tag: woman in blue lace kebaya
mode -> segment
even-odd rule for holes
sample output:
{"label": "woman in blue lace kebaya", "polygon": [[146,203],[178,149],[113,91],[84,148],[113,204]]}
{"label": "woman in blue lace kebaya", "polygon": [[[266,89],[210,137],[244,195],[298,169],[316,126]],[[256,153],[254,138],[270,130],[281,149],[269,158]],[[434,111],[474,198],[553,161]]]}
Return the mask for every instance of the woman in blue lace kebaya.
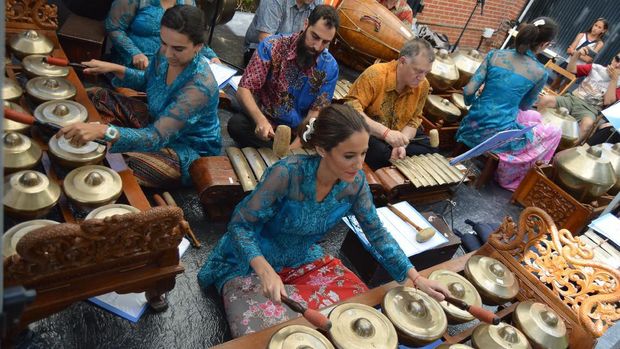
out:
{"label": "woman in blue lace kebaya", "polygon": [[465,103],[471,107],[467,116],[462,120],[456,136],[458,142],[463,143],[469,147],[474,147],[501,131],[519,129],[531,126],[535,127],[526,133],[526,137],[515,140],[495,150],[500,159],[496,177],[499,184],[506,189],[515,190],[529,169],[538,161],[549,162],[561,138],[561,130],[555,126],[542,124],[539,112],[529,110],[536,100],[547,80],[548,75],[544,67],[537,59],[535,55],[549,46],[557,32],[557,25],[550,18],[542,17],[525,26],[516,36],[516,49],[491,51],[485,59],[470,81],[464,88]]}
{"label": "woman in blue lace kebaya", "polygon": [[82,63],[89,67],[83,72],[95,74],[111,72],[115,74],[115,84],[133,88],[143,88],[147,91],[148,104],[102,88],[89,90],[89,96],[106,124],[78,123],[59,130],[58,137],[63,136],[78,146],[95,139],[104,139],[111,143],[110,152],[124,153],[126,161],[141,185],[153,187],[171,187],[192,184],[188,170],[192,162],[201,156],[219,155],[221,148],[220,123],[217,115],[218,99],[218,86],[209,67],[207,58],[200,54],[204,40],[204,21],[202,12],[194,6],[178,5],[167,10],[161,19],[161,34],[162,42],[160,52],[145,72],[112,63],[94,60]]}
{"label": "woman in blue lace kebaya", "polygon": [[362,116],[347,105],[331,105],[321,110],[318,117],[307,121],[299,133],[303,146],[317,151],[317,155],[291,156],[276,163],[267,170],[257,188],[236,207],[227,232],[212,251],[198,275],[199,284],[204,288],[214,285],[222,294],[231,332],[235,337],[267,327],[298,315],[279,304],[281,294],[286,295],[310,308],[316,309],[326,307],[367,290],[367,286],[338,260],[324,253],[316,243],[347,214],[355,215],[372,246],[382,255],[385,267],[394,279],[401,282],[408,278],[419,288],[437,299],[443,299],[442,292],[448,294],[444,287],[421,276],[413,267],[396,242],[386,230],[378,217],[362,167],[368,146],[369,129]]}
{"label": "woman in blue lace kebaya", "polygon": [[[157,56],[160,45],[160,24],[162,16],[167,9],[177,4],[182,4],[195,6],[195,0],[114,0],[105,23],[106,30],[112,43],[112,61],[128,67],[144,70],[153,60]],[[214,63],[221,63],[212,49],[205,45],[202,49],[201,53]]]}

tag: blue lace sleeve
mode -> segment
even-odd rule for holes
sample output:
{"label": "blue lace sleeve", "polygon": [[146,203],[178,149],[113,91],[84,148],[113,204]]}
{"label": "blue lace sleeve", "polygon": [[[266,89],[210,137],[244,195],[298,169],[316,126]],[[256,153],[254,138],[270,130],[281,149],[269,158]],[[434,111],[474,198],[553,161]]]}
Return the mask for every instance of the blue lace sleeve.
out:
{"label": "blue lace sleeve", "polygon": [[540,93],[544,87],[547,81],[548,77],[548,72],[544,71],[542,78],[538,80],[532,88],[522,99],[519,106],[519,109],[524,110],[529,110],[536,101]]}
{"label": "blue lace sleeve", "polygon": [[[112,85],[116,87],[125,87],[133,89],[139,91],[144,91],[146,87],[146,72],[141,70],[125,67],[125,73],[123,78],[114,77],[112,80]],[[147,72],[149,69],[153,69],[152,64],[151,63],[147,68]]]}
{"label": "blue lace sleeve", "polygon": [[464,100],[466,105],[472,105],[477,98],[476,93],[482,85],[486,78],[488,65],[490,65],[490,60],[493,54],[493,50],[487,54],[487,56],[480,66],[476,71],[468,83],[463,89]]}
{"label": "blue lace sleeve", "polygon": [[251,194],[237,205],[230,223],[228,227],[228,231],[231,235],[238,256],[240,256],[245,263],[249,264],[253,258],[263,255],[257,237],[264,223],[268,221],[276,215],[280,206],[279,203],[286,195],[290,182],[290,171],[288,167],[281,162],[273,165],[264,173],[263,178]]}
{"label": "blue lace sleeve", "polygon": [[139,4],[139,0],[115,0],[112,5],[109,14],[105,21],[105,28],[115,48],[120,52],[130,57],[142,52],[127,35],[130,26],[136,14]]}
{"label": "blue lace sleeve", "polygon": [[209,59],[209,61],[214,58],[217,58],[217,54],[207,45],[205,44],[200,53],[204,56]]}
{"label": "blue lace sleeve", "polygon": [[[146,127],[138,129],[128,128],[118,128],[120,132],[120,138],[115,142],[111,148],[112,152],[142,151],[146,152],[157,151],[176,138],[179,130],[183,128],[188,120],[193,116],[197,115],[198,111],[207,103],[211,92],[205,89],[211,85],[206,81],[210,78],[204,75],[196,74],[193,80],[189,81],[175,93],[173,101],[156,117],[156,121]],[[155,64],[149,66],[149,69],[155,69]],[[130,71],[133,69],[126,69]]]}
{"label": "blue lace sleeve", "polygon": [[401,282],[407,277],[407,271],[413,267],[411,263],[403,252],[398,244],[387,231],[383,225],[377,214],[370,190],[365,179],[363,184],[352,208],[354,214],[371,245],[377,250],[384,260],[384,267],[396,281]]}

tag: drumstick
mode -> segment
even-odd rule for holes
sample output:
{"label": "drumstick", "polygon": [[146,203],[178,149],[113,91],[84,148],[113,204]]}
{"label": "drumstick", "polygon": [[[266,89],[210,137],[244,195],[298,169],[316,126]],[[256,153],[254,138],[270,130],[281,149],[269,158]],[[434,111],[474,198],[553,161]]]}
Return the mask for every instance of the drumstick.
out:
{"label": "drumstick", "polygon": [[331,321],[327,317],[316,310],[307,308],[295,301],[281,294],[282,303],[286,304],[290,309],[298,313],[303,315],[304,318],[314,326],[323,330],[328,331],[331,329],[332,325]]}
{"label": "drumstick", "polygon": [[411,225],[418,233],[416,236],[416,241],[420,242],[420,243],[428,241],[435,233],[435,231],[432,227],[422,228],[420,227],[412,221],[404,214],[400,211],[394,206],[388,203],[387,207],[400,218],[404,221]]}
{"label": "drumstick", "polygon": [[[58,131],[64,127],[54,123],[40,121],[29,114],[21,112],[8,108],[4,107],[4,117],[7,119],[24,124],[40,126],[45,127],[54,131]],[[103,145],[107,145],[107,141],[96,139],[92,141]]]}
{"label": "drumstick", "polygon": [[67,59],[49,56],[46,56],[44,59],[46,63],[51,64],[49,65],[64,66],[70,66],[75,68],[84,69],[88,68],[89,67],[83,64],[77,63],[68,62],[70,61]]}
{"label": "drumstick", "polygon": [[445,300],[449,303],[463,310],[468,312],[480,321],[491,324],[496,325],[500,323],[501,319],[494,314],[494,313],[479,306],[469,304],[462,300],[448,296],[445,296]]}
{"label": "drumstick", "polygon": [[[200,242],[197,238],[188,224],[187,227],[186,232],[191,241],[193,246],[197,248],[201,248],[201,244]],[[163,200],[170,206],[174,207],[178,207],[174,199],[169,192],[165,192],[161,195],[163,196]]]}

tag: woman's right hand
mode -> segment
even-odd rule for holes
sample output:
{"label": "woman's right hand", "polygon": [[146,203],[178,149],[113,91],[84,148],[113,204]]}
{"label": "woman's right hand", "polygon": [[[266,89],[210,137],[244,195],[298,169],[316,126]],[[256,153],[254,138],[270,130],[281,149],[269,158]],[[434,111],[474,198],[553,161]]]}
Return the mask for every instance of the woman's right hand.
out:
{"label": "woman's right hand", "polygon": [[102,61],[94,59],[90,59],[92,60],[81,63],[87,67],[82,71],[87,74],[97,74],[114,73],[116,74],[121,73],[122,66],[114,63]]}
{"label": "woman's right hand", "polygon": [[133,66],[137,68],[137,69],[144,70],[148,67],[149,61],[147,57],[142,53],[141,53],[134,55],[132,58],[132,62]]}
{"label": "woman's right hand", "polygon": [[287,295],[284,285],[280,277],[263,256],[258,256],[253,258],[250,264],[260,279],[262,287],[263,295],[275,302],[281,302],[281,295]]}

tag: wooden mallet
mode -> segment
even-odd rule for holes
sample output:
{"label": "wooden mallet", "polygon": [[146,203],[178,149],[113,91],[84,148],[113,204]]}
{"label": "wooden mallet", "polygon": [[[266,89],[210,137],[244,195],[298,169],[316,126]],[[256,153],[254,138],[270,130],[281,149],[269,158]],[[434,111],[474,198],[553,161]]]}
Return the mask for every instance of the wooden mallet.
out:
{"label": "wooden mallet", "polygon": [[[165,206],[178,207],[175,201],[172,196],[168,192],[164,192],[161,196],[158,194],[154,194],[153,197],[155,201],[158,206]],[[191,243],[194,247],[199,248],[201,247],[201,244],[193,232],[191,228],[185,219],[182,219],[181,225],[183,229],[185,234],[189,237]]]}
{"label": "wooden mallet", "polygon": [[412,221],[404,214],[400,211],[394,206],[388,203],[387,207],[400,218],[404,221],[411,225],[417,232],[416,237],[416,242],[422,243],[427,241],[435,235],[435,229],[430,227],[424,228],[420,227]]}
{"label": "wooden mallet", "polygon": [[279,125],[276,129],[274,137],[272,149],[277,158],[281,158],[287,154],[289,150],[290,146],[291,136],[291,127],[284,125]]}
{"label": "wooden mallet", "polygon": [[295,301],[281,294],[282,303],[286,304],[290,309],[298,313],[303,315],[304,318],[314,326],[323,330],[328,331],[331,329],[332,325],[331,321],[327,317],[316,310],[307,308]]}
{"label": "wooden mallet", "polygon": [[480,321],[491,324],[496,325],[500,323],[501,319],[494,314],[494,313],[479,306],[471,305],[460,299],[448,296],[445,296],[445,301],[463,310],[468,312]]}

